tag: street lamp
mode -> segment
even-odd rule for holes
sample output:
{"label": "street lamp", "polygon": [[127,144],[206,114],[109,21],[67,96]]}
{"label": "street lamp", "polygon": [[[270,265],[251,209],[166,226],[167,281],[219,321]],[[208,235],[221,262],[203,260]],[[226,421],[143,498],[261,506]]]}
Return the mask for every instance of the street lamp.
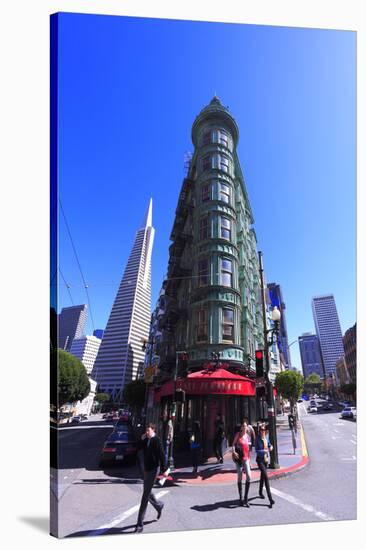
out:
{"label": "street lamp", "polygon": [[173,382],[174,380],[173,393],[173,399],[171,413],[173,425],[173,436],[170,444],[169,463],[169,467],[174,470],[174,464],[173,451],[174,441],[175,423],[177,411],[177,403],[176,399],[177,389],[177,381],[178,375],[179,357],[180,355],[187,356],[187,351],[176,351],[176,357],[174,375]]}
{"label": "street lamp", "polygon": [[[146,351],[148,343],[150,345],[149,356],[148,367],[151,368],[152,357],[153,353],[153,346],[155,342],[155,338],[151,338],[148,340],[143,340],[142,351]],[[146,386],[145,390],[144,409],[144,421],[146,425],[147,410],[147,407],[149,391],[150,383],[149,378],[147,382],[146,377],[146,373],[143,374],[145,374],[144,378]],[[149,377],[151,376],[150,371],[149,373]]]}
{"label": "street lamp", "polygon": [[268,414],[269,434],[273,449],[270,454],[271,459],[270,463],[270,467],[274,469],[279,468],[278,455],[276,424],[276,414],[273,390],[273,386],[270,377],[270,366],[269,349],[277,340],[280,328],[279,324],[280,322],[281,314],[276,305],[272,310],[272,320],[274,325],[272,329],[267,329],[267,322],[265,300],[264,277],[262,252],[258,252],[259,260],[259,269],[261,285],[261,295],[263,322],[264,344],[264,353],[266,365],[265,379],[266,391],[266,397],[268,409]]}

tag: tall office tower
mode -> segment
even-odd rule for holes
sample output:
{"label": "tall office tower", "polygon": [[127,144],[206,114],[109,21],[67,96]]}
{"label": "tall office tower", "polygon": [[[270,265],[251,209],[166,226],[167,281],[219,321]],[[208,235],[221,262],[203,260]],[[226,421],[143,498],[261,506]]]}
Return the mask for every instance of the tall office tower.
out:
{"label": "tall office tower", "polygon": [[356,329],[356,322],[352,327],[348,329],[343,337],[343,341],[345,353],[345,360],[347,368],[351,382],[356,383],[356,368],[357,364],[356,359],[357,354]]}
{"label": "tall office tower", "polygon": [[286,369],[292,369],[291,360],[288,339],[287,327],[285,310],[287,306],[283,300],[282,291],[280,285],[276,283],[269,283],[267,287],[269,291],[270,299],[272,307],[276,306],[280,310],[281,314],[280,325],[280,331],[278,337],[278,347],[280,354],[281,361]]}
{"label": "tall office tower", "polygon": [[298,338],[301,359],[303,374],[304,378],[307,378],[310,374],[314,373],[319,375],[322,380],[325,376],[324,370],[318,337],[314,334],[309,333],[305,333]]}
{"label": "tall office tower", "polygon": [[320,345],[323,363],[326,376],[335,372],[336,364],[337,360],[344,355],[344,351],[341,327],[338,316],[335,303],[334,296],[330,294],[312,298],[312,307],[315,326]]}
{"label": "tall office tower", "polygon": [[260,283],[256,235],[253,226],[254,220],[236,149],[239,137],[239,129],[233,117],[216,96],[211,101],[197,116],[192,126],[192,138],[194,150],[178,199],[175,218],[170,238],[169,261],[164,296],[164,309],[158,322],[161,335],[157,351],[160,361],[158,382],[173,375],[176,364],[176,352],[187,351],[189,359],[187,366],[184,361],[182,369],[186,367],[192,372],[202,369],[212,358],[212,354],[219,352],[221,361],[235,374],[246,374],[255,372],[255,350],[263,347],[263,323],[260,301]]}
{"label": "tall office tower", "polygon": [[58,335],[58,347],[69,352],[74,338],[78,338],[83,335],[87,317],[87,306],[85,303],[84,305],[80,305],[63,308],[58,317],[59,330]]}
{"label": "tall office tower", "polygon": [[88,375],[90,375],[92,371],[98,352],[102,340],[94,336],[82,336],[84,337],[74,339],[71,346],[70,353],[81,360],[86,369]]}
{"label": "tall office tower", "polygon": [[104,330],[102,329],[95,329],[93,332],[93,336],[98,337],[96,338],[102,339],[103,337]]}
{"label": "tall office tower", "polygon": [[125,384],[136,378],[143,367],[145,352],[142,348],[144,340],[148,340],[150,321],[151,287],[151,257],[155,230],[152,226],[152,199],[150,199],[146,217],[142,226],[137,232],[134,244],[109,317],[92,373],[92,378],[98,382],[98,389],[111,395],[114,401],[122,401],[122,394]]}

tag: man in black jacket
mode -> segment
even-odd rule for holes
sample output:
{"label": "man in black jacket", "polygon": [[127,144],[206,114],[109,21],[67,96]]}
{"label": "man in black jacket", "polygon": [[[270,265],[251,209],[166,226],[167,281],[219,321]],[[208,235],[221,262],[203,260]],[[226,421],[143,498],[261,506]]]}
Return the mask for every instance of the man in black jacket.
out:
{"label": "man in black jacket", "polygon": [[160,467],[160,470],[166,478],[168,474],[163,446],[160,440],[155,433],[155,424],[149,423],[146,428],[145,437],[141,442],[141,449],[143,453],[144,471],[144,487],[138,517],[136,528],[136,533],[141,533],[143,530],[143,522],[145,515],[148,502],[150,502],[156,510],[158,514],[157,519],[159,519],[161,515],[164,503],[157,500],[152,491],[153,486]]}

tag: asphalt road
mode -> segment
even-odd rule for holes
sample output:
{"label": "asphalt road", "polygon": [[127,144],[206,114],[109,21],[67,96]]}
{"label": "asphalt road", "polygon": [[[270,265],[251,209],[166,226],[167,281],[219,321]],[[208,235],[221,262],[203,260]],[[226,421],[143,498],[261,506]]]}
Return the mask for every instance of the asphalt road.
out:
{"label": "asphalt road", "polygon": [[[157,522],[155,510],[149,505],[145,520],[144,531],[148,533],[224,527],[234,527],[352,519],[356,519],[356,422],[339,419],[339,412],[327,412],[316,414],[307,414],[303,403],[299,407],[311,463],[307,468],[291,476],[272,481],[271,485],[275,504],[271,510],[268,506],[268,501],[257,498],[258,484],[253,484],[249,496],[251,505],[249,509],[237,507],[237,484],[203,486],[185,485],[153,489],[165,504],[161,519]],[[63,429],[60,434],[61,468],[58,473],[62,488],[59,494],[59,536],[99,536],[107,534],[129,534],[134,530],[142,488],[142,484],[136,469],[131,467],[102,470],[98,467],[100,448],[111,427],[99,427],[87,428],[83,425],[73,430]]]}

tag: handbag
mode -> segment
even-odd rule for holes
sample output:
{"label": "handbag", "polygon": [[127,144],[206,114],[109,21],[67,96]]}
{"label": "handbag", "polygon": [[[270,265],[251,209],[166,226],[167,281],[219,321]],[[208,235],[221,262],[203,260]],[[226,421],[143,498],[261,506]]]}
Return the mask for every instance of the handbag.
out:
{"label": "handbag", "polygon": [[243,451],[240,445],[235,445],[234,450],[237,453],[238,457],[239,458],[233,458],[233,461],[237,464],[242,464],[243,462]]}

